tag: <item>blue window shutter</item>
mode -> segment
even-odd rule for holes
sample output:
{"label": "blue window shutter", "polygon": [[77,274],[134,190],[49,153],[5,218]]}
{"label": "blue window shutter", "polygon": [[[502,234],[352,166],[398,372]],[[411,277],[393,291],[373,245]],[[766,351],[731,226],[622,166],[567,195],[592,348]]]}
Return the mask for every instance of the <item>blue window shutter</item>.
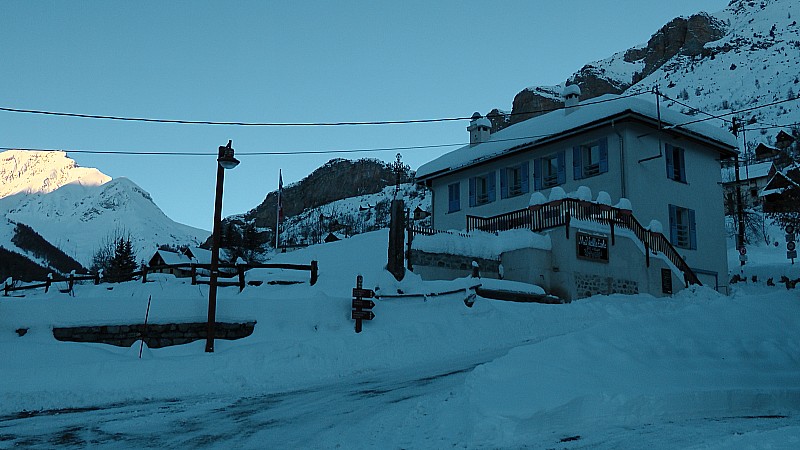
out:
{"label": "blue window shutter", "polygon": [[539,192],[542,188],[542,186],[541,162],[542,162],[541,158],[537,158],[533,161],[534,167],[534,189]]}
{"label": "blue window shutter", "polygon": [[691,209],[688,210],[689,232],[689,238],[690,242],[689,249],[697,249],[696,227],[695,220],[695,211]]}
{"label": "blue window shutter", "polygon": [[685,182],[686,182],[686,175],[685,170],[686,168],[685,163],[685,159],[684,154],[685,152],[683,148],[679,148],[678,159],[677,163],[679,168],[680,176],[680,181]]}
{"label": "blue window shutter", "polygon": [[603,173],[608,172],[608,138],[604,138],[598,141],[599,147],[600,158],[599,163],[599,173]]}
{"label": "blue window shutter", "polygon": [[460,183],[455,183],[450,185],[449,186],[449,207],[448,212],[454,212],[460,210]]}
{"label": "blue window shutter", "polygon": [[666,167],[667,177],[670,179],[674,179],[674,166],[675,162],[673,156],[673,146],[669,144],[665,144],[665,153]]}
{"label": "blue window shutter", "polygon": [[565,153],[566,152],[562,151],[557,154],[557,163],[558,167],[557,176],[557,181],[560,186],[566,182],[565,165]]}
{"label": "blue window shutter", "polygon": [[469,206],[472,207],[476,206],[476,181],[475,177],[471,177],[469,180]]}
{"label": "blue window shutter", "polygon": [[521,189],[522,193],[529,193],[529,164],[526,162],[519,166],[521,175]]}
{"label": "blue window shutter", "polygon": [[508,192],[507,173],[507,169],[505,168],[501,168],[500,171],[500,182],[501,198],[507,198],[509,197]]}
{"label": "blue window shutter", "polygon": [[677,227],[676,206],[669,204],[669,219],[670,237],[670,241],[674,246],[677,241]]}
{"label": "blue window shutter", "polygon": [[488,196],[488,202],[493,202],[496,198],[496,175],[495,170],[487,174]]}
{"label": "blue window shutter", "polygon": [[582,163],[582,152],[580,146],[574,146],[573,149],[573,174],[574,180],[578,180],[583,178]]}

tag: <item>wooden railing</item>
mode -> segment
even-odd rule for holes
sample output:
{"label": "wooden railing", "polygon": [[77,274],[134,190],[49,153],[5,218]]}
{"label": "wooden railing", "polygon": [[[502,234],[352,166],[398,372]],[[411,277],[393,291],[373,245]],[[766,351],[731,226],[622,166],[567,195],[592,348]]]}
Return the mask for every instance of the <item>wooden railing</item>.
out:
{"label": "wooden railing", "polygon": [[20,286],[14,286],[8,282],[4,283],[3,288],[4,296],[8,296],[9,292],[33,289],[44,288],[47,293],[53,283],[63,282],[67,282],[68,289],[61,291],[67,293],[71,292],[73,289],[75,281],[92,280],[96,286],[100,282],[100,278],[99,274],[77,275],[73,273],[64,278],[55,278],[50,276],[42,283]]}
{"label": "wooden railing", "polygon": [[467,231],[478,230],[494,233],[513,229],[528,228],[536,232],[563,226],[569,226],[570,220],[574,219],[595,222],[609,225],[613,244],[614,241],[614,227],[622,227],[632,231],[645,247],[646,261],[649,267],[650,251],[662,253],[683,273],[687,284],[702,285],[695,273],[663,234],[647,230],[632,216],[631,211],[591,202],[567,198],[529,207],[525,209],[510,212],[491,217],[466,216]]}

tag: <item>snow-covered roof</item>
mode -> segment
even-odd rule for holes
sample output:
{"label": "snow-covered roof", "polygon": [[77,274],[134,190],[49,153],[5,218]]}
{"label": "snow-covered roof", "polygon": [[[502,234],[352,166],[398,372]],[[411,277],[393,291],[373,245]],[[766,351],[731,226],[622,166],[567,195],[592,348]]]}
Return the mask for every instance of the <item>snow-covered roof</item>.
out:
{"label": "snow-covered roof", "polygon": [[[609,94],[583,102],[568,115],[559,110],[535,117],[511,126],[492,134],[486,142],[475,145],[461,147],[421,166],[416,174],[418,180],[428,178],[442,172],[468,167],[517,149],[543,144],[568,133],[577,131],[591,124],[621,116],[630,113],[657,120],[658,111],[655,103],[636,97],[625,97]],[[735,137],[727,131],[703,122],[674,127],[675,131],[706,138],[717,143],[722,150],[735,151],[738,144]],[[663,126],[678,125],[695,120],[694,118],[662,106],[660,113]]]}
{"label": "snow-covered roof", "polygon": [[160,256],[166,265],[184,264],[192,262],[189,257],[183,254],[164,250],[158,250],[156,253]]}
{"label": "snow-covered roof", "polygon": [[[741,181],[761,178],[769,176],[771,170],[773,166],[773,162],[763,162],[739,167],[739,177]],[[732,167],[723,168],[722,178],[723,182],[731,182],[735,181],[735,173]]]}

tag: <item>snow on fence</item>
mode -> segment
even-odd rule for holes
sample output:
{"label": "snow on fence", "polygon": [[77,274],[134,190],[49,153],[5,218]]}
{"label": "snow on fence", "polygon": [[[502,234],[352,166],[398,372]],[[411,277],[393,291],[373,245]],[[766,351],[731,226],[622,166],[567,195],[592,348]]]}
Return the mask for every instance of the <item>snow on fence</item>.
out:
{"label": "snow on fence", "polygon": [[[241,292],[246,284],[245,273],[251,269],[274,269],[310,271],[310,285],[316,284],[318,277],[318,261],[311,261],[309,265],[295,264],[263,264],[259,263],[237,264],[219,264],[218,269],[235,269],[236,272],[229,274],[228,278],[238,277],[238,281],[233,282],[223,280],[219,280],[218,284],[222,286],[229,285],[238,285]],[[41,288],[48,292],[51,285],[58,282],[68,282],[68,289],[59,291],[66,293],[72,293],[75,281],[93,280],[95,285],[101,284],[101,273],[82,275],[71,274],[65,278],[54,278],[51,273],[45,282],[19,286],[15,286],[11,279],[6,280],[3,287],[4,296],[8,296],[10,292]],[[142,282],[146,284],[148,273],[154,273],[165,270],[180,269],[191,271],[192,285],[199,284],[209,284],[198,277],[197,270],[201,269],[210,271],[211,265],[207,264],[183,263],[181,264],[150,266],[144,265],[141,270],[129,274],[130,278],[141,277]],[[278,281],[271,284],[284,284]]]}
{"label": "snow on fence", "polygon": [[73,271],[67,278],[54,278],[51,273],[47,279],[47,280],[41,283],[19,286],[14,286],[12,281],[10,279],[5,281],[3,289],[4,293],[4,296],[8,296],[9,292],[32,289],[44,288],[47,293],[53,283],[66,282],[69,288],[65,290],[60,291],[64,293],[70,293],[73,289],[75,281],[93,280],[95,285],[100,284],[100,275],[98,274],[76,275]]}

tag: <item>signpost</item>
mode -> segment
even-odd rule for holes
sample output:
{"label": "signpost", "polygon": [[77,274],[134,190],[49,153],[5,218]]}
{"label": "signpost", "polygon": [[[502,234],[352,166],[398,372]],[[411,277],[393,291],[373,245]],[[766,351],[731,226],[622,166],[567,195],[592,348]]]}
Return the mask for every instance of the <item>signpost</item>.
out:
{"label": "signpost", "polygon": [[791,263],[794,264],[794,261],[797,257],[794,228],[792,225],[788,225],[785,229],[786,234],[785,236],[787,252],[787,259],[791,259]]}
{"label": "signpost", "polygon": [[740,265],[744,266],[748,258],[747,257],[747,252],[746,248],[743,246],[739,248],[740,257],[739,255]]}
{"label": "signpost", "polygon": [[351,316],[354,321],[355,319],[355,332],[359,334],[362,330],[362,320],[370,320],[374,319],[375,315],[371,310],[376,304],[371,300],[365,300],[365,298],[375,298],[375,291],[368,289],[363,289],[363,277],[359,274],[357,277],[357,286],[353,290],[352,311]]}

